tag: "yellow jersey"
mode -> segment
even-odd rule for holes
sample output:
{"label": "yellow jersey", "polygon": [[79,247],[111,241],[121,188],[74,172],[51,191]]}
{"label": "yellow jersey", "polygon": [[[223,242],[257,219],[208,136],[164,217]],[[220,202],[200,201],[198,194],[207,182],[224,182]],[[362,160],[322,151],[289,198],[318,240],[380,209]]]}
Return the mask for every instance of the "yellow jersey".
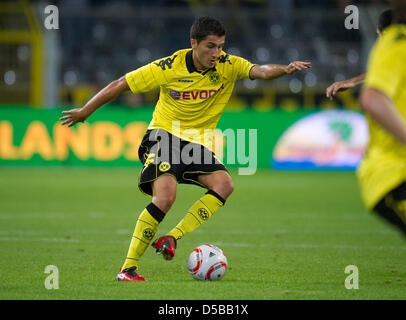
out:
{"label": "yellow jersey", "polygon": [[[370,139],[367,152],[360,165],[357,171],[358,179],[360,183],[362,196],[367,208],[372,209],[387,193],[406,180],[406,147],[378,124],[367,114],[367,119],[369,127]],[[375,45],[370,55],[365,83],[365,86],[377,89],[390,97],[406,123],[406,25],[396,24],[387,28]]]}
{"label": "yellow jersey", "polygon": [[245,59],[222,52],[213,68],[200,72],[193,66],[192,49],[182,49],[169,56],[152,62],[140,68],[126,74],[126,79],[130,89],[134,93],[148,92],[160,86],[160,95],[154,111],[152,120],[149,125],[148,129],[163,129],[178,137],[191,142],[202,144],[211,149],[214,135],[214,131],[220,118],[222,111],[229,100],[233,90],[235,81],[244,78],[249,78],[250,69],[255,65]]}

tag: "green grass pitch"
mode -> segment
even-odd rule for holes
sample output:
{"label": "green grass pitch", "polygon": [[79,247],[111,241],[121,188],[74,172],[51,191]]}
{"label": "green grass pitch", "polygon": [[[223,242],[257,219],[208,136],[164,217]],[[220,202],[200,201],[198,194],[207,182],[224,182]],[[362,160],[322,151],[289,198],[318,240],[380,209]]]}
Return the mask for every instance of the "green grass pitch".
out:
{"label": "green grass pitch", "polygon": [[[138,190],[137,183],[139,169],[121,169],[1,168],[0,173],[0,238],[1,266],[0,299],[75,299],[206,300],[337,299],[406,299],[406,240],[394,229],[366,210],[361,201],[356,178],[353,172],[276,172],[261,170],[252,176],[239,176],[236,171],[231,171],[235,187],[234,193],[215,216],[179,242],[174,261],[165,261],[149,247],[140,263],[141,274],[148,278],[147,282],[128,283],[113,281],[123,262],[138,214],[151,201]],[[192,279],[186,268],[187,257],[193,248],[204,243],[216,244],[225,251],[229,264],[229,270],[220,282],[200,282]],[[204,190],[194,186],[179,185],[175,204],[160,226],[157,235],[161,235],[172,228],[183,216],[190,205],[200,198]],[[59,290],[47,290],[44,285],[47,275],[44,271],[47,265],[56,265],[59,272]],[[357,266],[359,273],[359,289],[345,289],[345,268],[349,265]]]}

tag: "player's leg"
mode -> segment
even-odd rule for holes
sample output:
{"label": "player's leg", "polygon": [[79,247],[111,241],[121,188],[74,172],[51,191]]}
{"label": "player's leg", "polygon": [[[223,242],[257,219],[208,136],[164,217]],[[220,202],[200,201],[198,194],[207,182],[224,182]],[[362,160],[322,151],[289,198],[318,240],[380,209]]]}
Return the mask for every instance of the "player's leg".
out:
{"label": "player's leg", "polygon": [[173,176],[167,175],[163,175],[153,182],[152,186],[153,194],[152,201],[141,213],[137,221],[130,245],[125,262],[122,268],[123,270],[133,266],[138,266],[138,261],[145,251],[155,234],[159,224],[163,219],[166,213],[172,205],[176,196],[176,180]]}
{"label": "player's leg", "polygon": [[156,206],[163,212],[166,214],[169,210],[174,202],[176,198],[176,194],[177,182],[175,177],[171,175],[161,175],[157,180],[153,182],[152,187],[153,192],[152,199],[152,203]]}
{"label": "player's leg", "polygon": [[[180,150],[183,155],[186,147],[188,156],[192,149],[192,156],[196,156],[200,157],[200,161],[196,163],[195,159],[187,165],[185,159],[181,159],[181,163],[178,167],[177,174],[177,182],[184,183],[194,184],[208,189],[207,193],[190,207],[183,219],[166,235],[157,239],[153,244],[157,251],[163,253],[164,259],[172,259],[174,255],[177,242],[178,239],[191,232],[207,220],[218,211],[218,209],[224,205],[225,201],[233,191],[233,184],[225,166],[220,162],[210,150],[201,145],[192,144],[181,139],[180,144]],[[200,152],[194,154],[196,150]]]}
{"label": "player's leg", "polygon": [[[162,176],[165,177],[169,177],[157,183],[154,183],[153,188],[153,194],[152,203],[166,213],[170,208],[175,201],[177,181],[174,176]],[[157,253],[162,254],[165,259],[168,260],[172,259],[175,254],[176,245],[176,239],[172,237],[168,236],[162,236],[153,242],[152,246],[155,248]]]}
{"label": "player's leg", "polygon": [[233,183],[231,177],[227,171],[219,171],[212,173],[198,176],[198,182],[204,185],[207,189],[215,192],[219,195],[225,200],[229,197],[234,190]]}
{"label": "player's leg", "polygon": [[192,205],[185,216],[174,229],[173,229],[167,234],[177,239],[179,239],[194,230],[211,217],[224,205],[226,200],[233,191],[234,187],[230,176],[227,171],[218,171],[211,173],[197,176],[197,181],[202,185],[208,189],[205,195]]}
{"label": "player's leg", "polygon": [[178,166],[171,164],[170,154],[164,153],[171,150],[171,141],[168,137],[171,135],[164,130],[148,130],[145,135],[141,143],[139,150],[139,157],[144,166],[140,174],[139,181],[139,188],[143,193],[152,197],[152,201],[141,213],[137,221],[128,251],[126,259],[119,275],[125,273],[124,270],[129,269],[133,270],[137,268],[139,260],[150,243],[155,234],[159,224],[163,219],[165,215],[172,205],[176,197],[177,175]]}
{"label": "player's leg", "polygon": [[374,210],[379,216],[383,218],[388,222],[396,226],[406,237],[406,183],[403,183],[397,187],[386,195],[375,207]]}

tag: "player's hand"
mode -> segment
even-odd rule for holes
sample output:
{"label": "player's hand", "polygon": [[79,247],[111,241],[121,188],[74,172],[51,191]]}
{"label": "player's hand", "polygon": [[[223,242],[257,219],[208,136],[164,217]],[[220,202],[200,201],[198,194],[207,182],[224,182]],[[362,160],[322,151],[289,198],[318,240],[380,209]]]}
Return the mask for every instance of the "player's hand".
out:
{"label": "player's hand", "polygon": [[84,113],[82,108],[78,108],[74,109],[68,110],[61,112],[66,115],[59,118],[60,121],[62,121],[61,125],[68,125],[68,127],[72,127],[74,125],[79,122],[83,122],[85,121],[87,117]]}
{"label": "player's hand", "polygon": [[311,63],[309,62],[296,61],[292,62],[288,65],[287,65],[285,70],[286,74],[290,74],[289,75],[301,70],[311,68]]}
{"label": "player's hand", "polygon": [[326,89],[326,97],[330,99],[331,100],[333,100],[333,96],[335,96],[339,91],[343,91],[352,87],[351,83],[345,80],[343,81],[335,82]]}

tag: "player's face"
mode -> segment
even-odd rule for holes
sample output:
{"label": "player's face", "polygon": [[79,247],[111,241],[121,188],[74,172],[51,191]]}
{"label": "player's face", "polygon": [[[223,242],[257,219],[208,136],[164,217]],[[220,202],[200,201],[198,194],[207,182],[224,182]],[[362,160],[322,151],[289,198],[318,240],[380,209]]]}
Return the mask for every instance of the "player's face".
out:
{"label": "player's face", "polygon": [[209,35],[203,40],[198,43],[195,39],[191,39],[191,44],[193,51],[193,59],[195,66],[198,70],[202,70],[212,68],[216,65],[216,62],[223,48],[225,41],[225,36],[220,37],[213,35]]}

